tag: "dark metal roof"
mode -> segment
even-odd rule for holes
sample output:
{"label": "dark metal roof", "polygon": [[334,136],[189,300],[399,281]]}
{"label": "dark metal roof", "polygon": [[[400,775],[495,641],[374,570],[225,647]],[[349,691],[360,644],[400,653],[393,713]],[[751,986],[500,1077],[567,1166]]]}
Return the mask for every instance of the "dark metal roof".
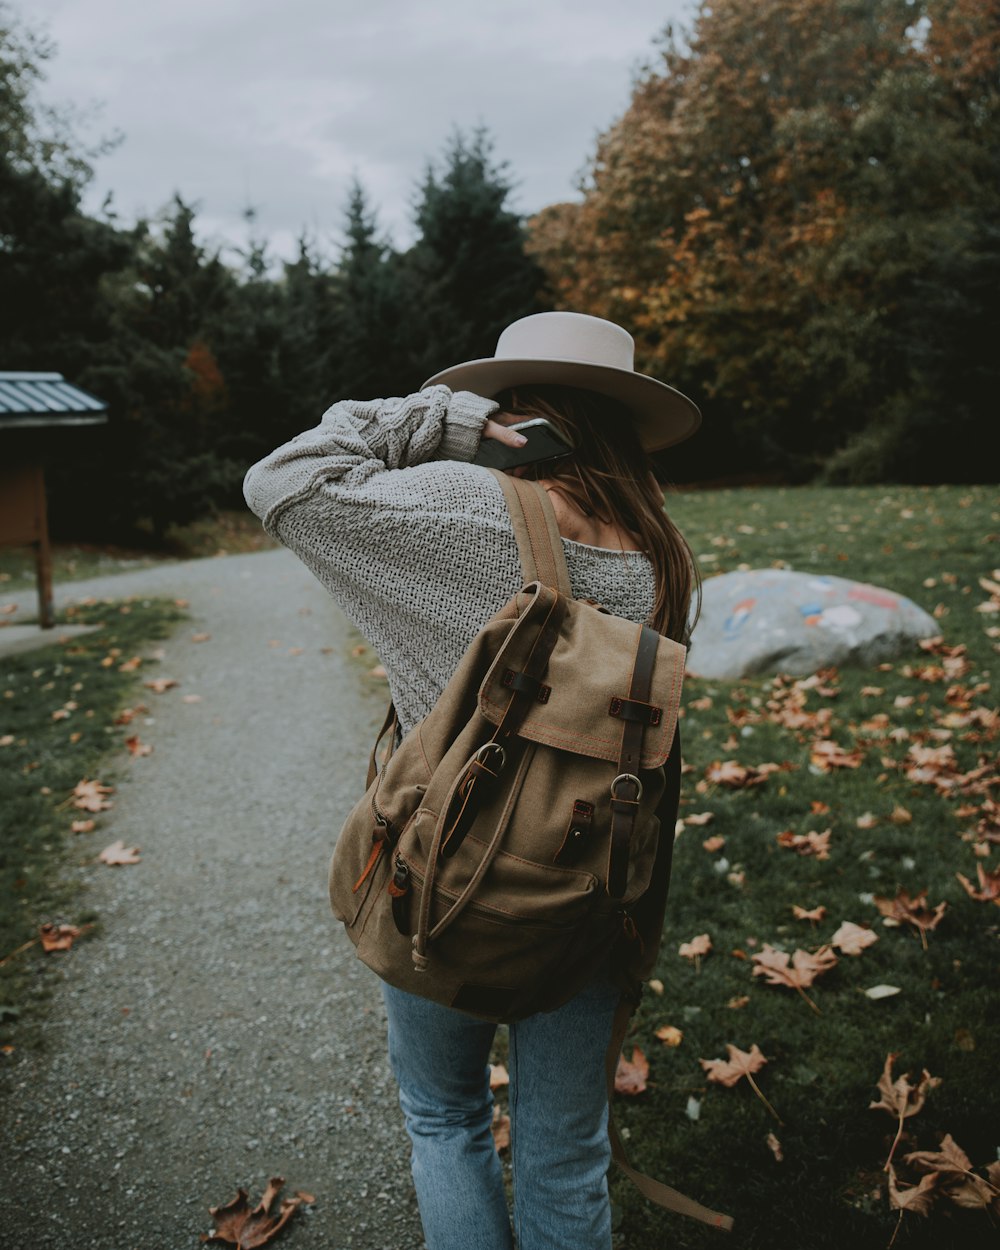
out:
{"label": "dark metal roof", "polygon": [[107,421],[107,404],[68,382],[59,373],[45,372],[0,371],[0,428],[103,424]]}

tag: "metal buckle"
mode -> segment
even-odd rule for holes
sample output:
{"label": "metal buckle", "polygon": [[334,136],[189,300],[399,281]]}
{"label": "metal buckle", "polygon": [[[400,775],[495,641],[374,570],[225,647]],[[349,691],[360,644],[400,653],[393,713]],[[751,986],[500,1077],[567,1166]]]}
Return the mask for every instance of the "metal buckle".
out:
{"label": "metal buckle", "polygon": [[632,801],[637,803],[641,800],[643,792],[643,786],[641,780],[636,776],[632,774],[619,774],[611,784],[611,797],[617,801],[618,797],[615,792],[616,788],[620,782],[631,782],[635,784],[637,792],[634,800],[620,800],[623,801]]}
{"label": "metal buckle", "polygon": [[495,765],[495,770],[498,771],[505,765],[506,759],[506,754],[503,746],[495,741],[490,741],[479,748],[473,757],[475,761],[485,766],[489,752],[499,752],[499,758]]}

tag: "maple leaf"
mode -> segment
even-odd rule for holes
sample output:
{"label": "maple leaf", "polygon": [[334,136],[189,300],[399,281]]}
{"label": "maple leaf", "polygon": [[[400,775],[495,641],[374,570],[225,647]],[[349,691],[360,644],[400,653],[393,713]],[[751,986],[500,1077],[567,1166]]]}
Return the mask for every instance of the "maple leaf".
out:
{"label": "maple leaf", "polygon": [[892,1081],[892,1068],[898,1053],[889,1053],[886,1058],[883,1071],[877,1084],[882,1098],[869,1104],[869,1109],[881,1109],[898,1118],[898,1128],[885,1165],[885,1170],[890,1170],[893,1154],[901,1136],[904,1120],[918,1113],[922,1108],[931,1089],[941,1084],[941,1078],[934,1077],[924,1068],[917,1085],[911,1085],[908,1072]]}
{"label": "maple leaf", "polygon": [[823,919],[826,914],[826,906],[820,905],[810,910],[805,909],[798,905],[793,905],[792,908],[794,918],[800,920],[807,920],[812,922],[816,922]]}
{"label": "maple leaf", "polygon": [[125,744],[132,755],[136,757],[147,756],[153,752],[153,747],[151,744],[143,743],[137,735],[133,735],[125,739]]}
{"label": "maple leaf", "polygon": [[646,1090],[649,1071],[649,1063],[640,1048],[634,1046],[631,1062],[622,1055],[619,1056],[614,1085],[615,1091],[621,1094],[636,1095]]}
{"label": "maple leaf", "polygon": [[798,948],[791,957],[785,952],[765,944],[763,950],[750,958],[754,965],[753,976],[765,976],[768,984],[795,989],[818,1015],[820,1010],[804,991],[806,987],[811,986],[816,977],[837,965],[838,959],[829,946],[823,946],[814,955]]}
{"label": "maple leaf", "polygon": [[712,944],[710,936],[706,933],[694,937],[690,942],[682,943],[679,948],[680,956],[690,959],[695,963],[696,968],[700,967],[700,957],[712,951]]}
{"label": "maple leaf", "polygon": [[683,1032],[675,1026],[669,1025],[663,1025],[655,1031],[655,1036],[662,1042],[669,1047],[675,1048],[680,1045],[683,1039]]}
{"label": "maple leaf", "polygon": [[102,851],[98,857],[99,861],[114,866],[140,863],[139,848],[127,848],[122,840],[117,840]]}
{"label": "maple leaf", "polygon": [[869,946],[878,941],[878,936],[871,930],[847,921],[843,921],[831,940],[831,945],[835,946],[845,955],[858,956]]}
{"label": "maple leaf", "polygon": [[903,1157],[903,1161],[916,1172],[936,1176],[944,1194],[959,1206],[972,1209],[987,1209],[998,1199],[998,1189],[989,1181],[985,1180],[973,1171],[971,1161],[950,1135],[946,1134],[941,1141],[939,1151],[911,1152]]}
{"label": "maple leaf", "polygon": [[1000,867],[991,871],[984,868],[982,864],[977,864],[977,875],[980,887],[977,891],[970,881],[961,873],[956,873],[957,878],[970,897],[977,901],[994,903],[1000,907]]}
{"label": "maple leaf", "polygon": [[257,1207],[250,1210],[247,1191],[240,1188],[232,1201],[224,1206],[208,1209],[216,1226],[211,1233],[201,1235],[201,1241],[235,1245],[238,1250],[253,1250],[270,1242],[291,1217],[295,1210],[312,1196],[302,1194],[283,1200],[276,1216],[269,1214],[284,1183],[283,1177],[272,1177]]}
{"label": "maple leaf", "polygon": [[706,779],[710,782],[733,789],[746,788],[764,783],[770,774],[780,770],[781,766],[773,763],[767,763],[755,767],[742,765],[733,759],[726,761],[716,761],[709,765],[705,773]]}
{"label": "maple leaf", "polygon": [[938,1180],[937,1175],[932,1173],[923,1177],[917,1185],[900,1188],[893,1168],[890,1164],[887,1168],[889,1174],[888,1185],[889,1201],[890,1207],[901,1211],[908,1210],[924,1216],[928,1215],[935,1199]]}
{"label": "maple leaf", "polygon": [[79,809],[94,812],[108,809],[113,805],[103,797],[113,792],[113,787],[106,786],[95,780],[83,779],[77,783],[73,791],[72,800],[72,805]]}
{"label": "maple leaf", "polygon": [[728,1060],[717,1059],[711,1060],[699,1059],[700,1064],[707,1074],[709,1081],[732,1087],[745,1077],[755,1092],[776,1120],[781,1123],[780,1118],[753,1079],[753,1074],[761,1069],[768,1061],[756,1044],[752,1044],[750,1052],[743,1052],[732,1044],[727,1044]]}
{"label": "maple leaf", "polygon": [[776,839],[779,845],[788,849],[793,849],[801,855],[813,855],[819,860],[827,860],[830,856],[829,842],[832,830],[828,829],[822,832],[812,831],[799,835],[788,829],[779,834]]}
{"label": "maple leaf", "polygon": [[884,918],[884,923],[893,926],[908,924],[918,930],[923,947],[927,950],[926,932],[935,929],[942,918],[948,904],[944,900],[932,909],[927,904],[927,888],[911,897],[906,889],[901,888],[895,898],[875,896],[873,901]]}
{"label": "maple leaf", "polygon": [[846,751],[835,742],[827,739],[814,741],[811,750],[810,761],[813,767],[821,772],[827,772],[834,768],[858,768],[863,762],[865,753],[861,749],[852,752]]}
{"label": "maple leaf", "polygon": [[71,824],[71,832],[75,834],[79,834],[92,832],[96,826],[96,822],[90,818],[85,820],[74,820]]}
{"label": "maple leaf", "polygon": [[710,853],[714,853],[722,848],[725,844],[726,838],[721,835],[716,835],[704,840],[702,844],[704,849]]}
{"label": "maple leaf", "polygon": [[51,952],[69,950],[74,942],[83,932],[82,928],[66,924],[58,925],[50,923],[44,923],[39,928],[39,940],[44,951]]}

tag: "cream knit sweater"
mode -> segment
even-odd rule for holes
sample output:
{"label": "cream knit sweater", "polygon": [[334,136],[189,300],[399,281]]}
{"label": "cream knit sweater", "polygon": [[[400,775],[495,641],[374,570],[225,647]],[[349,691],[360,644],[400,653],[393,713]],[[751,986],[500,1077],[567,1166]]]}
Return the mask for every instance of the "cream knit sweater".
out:
{"label": "cream knit sweater", "polygon": [[[490,472],[469,463],[477,450],[484,423],[498,405],[473,394],[436,386],[404,398],[335,403],[317,426],[286,443],[250,469],[243,484],[246,501],[270,534],[294,552],[313,572],[380,656],[404,734],[431,709],[477,631],[520,587],[522,581],[516,544],[501,489]],[[642,554],[594,547],[563,539],[574,596],[598,601],[612,613],[640,622],[648,619],[655,600],[651,563]]]}

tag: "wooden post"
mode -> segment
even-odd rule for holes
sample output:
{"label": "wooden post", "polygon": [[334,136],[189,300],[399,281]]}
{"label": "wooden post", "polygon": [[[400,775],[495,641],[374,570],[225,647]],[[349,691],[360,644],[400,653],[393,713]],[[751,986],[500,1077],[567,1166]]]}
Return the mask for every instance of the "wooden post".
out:
{"label": "wooden post", "polygon": [[40,458],[24,461],[4,468],[0,475],[0,545],[31,546],[35,554],[40,626],[46,629],[54,627],[51,553],[48,532],[43,466]]}

